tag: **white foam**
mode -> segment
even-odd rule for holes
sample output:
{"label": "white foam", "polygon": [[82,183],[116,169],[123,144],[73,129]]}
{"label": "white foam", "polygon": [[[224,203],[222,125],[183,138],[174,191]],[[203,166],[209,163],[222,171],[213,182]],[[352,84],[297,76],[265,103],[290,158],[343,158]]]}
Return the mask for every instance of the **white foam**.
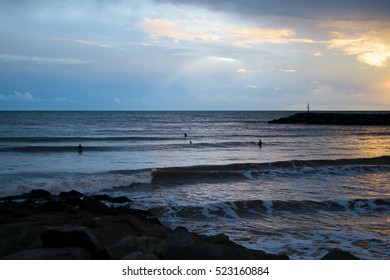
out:
{"label": "white foam", "polygon": [[7,187],[0,188],[0,196],[19,195],[29,192],[34,189],[43,189],[55,194],[72,190],[73,189],[86,194],[90,194],[97,193],[101,191],[118,187],[129,186],[136,184],[150,184],[152,181],[151,173],[146,171],[128,175],[114,174],[92,174],[69,176],[62,178],[56,178],[40,180],[33,180],[29,182],[17,182],[7,185]]}
{"label": "white foam", "polygon": [[[233,203],[226,203],[222,202],[217,204],[205,205],[202,209],[202,213],[205,217],[209,218],[216,217],[216,216],[221,219],[227,218],[230,219],[239,219],[239,217],[235,211],[237,208],[235,204]],[[222,211],[225,215],[226,216],[222,216],[218,214],[216,213],[219,212]]]}

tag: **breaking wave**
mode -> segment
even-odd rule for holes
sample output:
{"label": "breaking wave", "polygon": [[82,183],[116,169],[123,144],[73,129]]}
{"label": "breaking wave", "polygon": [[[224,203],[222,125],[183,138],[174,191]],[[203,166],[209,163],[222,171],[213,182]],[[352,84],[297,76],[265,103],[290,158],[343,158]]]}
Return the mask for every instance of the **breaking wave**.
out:
{"label": "breaking wave", "polygon": [[375,199],[352,199],[320,201],[300,200],[289,200],[285,201],[277,200],[257,200],[235,201],[230,201],[206,204],[201,206],[184,206],[158,207],[149,210],[157,215],[164,215],[168,213],[177,217],[196,219],[221,218],[233,219],[257,217],[267,215],[267,216],[283,214],[310,214],[322,212],[351,212],[373,211],[377,212],[390,210],[390,198],[377,198]]}
{"label": "breaking wave", "polygon": [[219,181],[228,180],[258,179],[265,175],[277,175],[290,176],[295,174],[310,173],[318,173],[316,172],[335,174],[344,174],[347,172],[359,173],[363,172],[390,171],[390,156],[381,156],[383,157],[369,158],[329,160],[300,160],[284,161],[268,163],[247,163],[223,165],[211,165],[184,167],[161,168],[153,170],[151,174],[153,179],[153,183],[170,184],[182,184],[207,180]]}

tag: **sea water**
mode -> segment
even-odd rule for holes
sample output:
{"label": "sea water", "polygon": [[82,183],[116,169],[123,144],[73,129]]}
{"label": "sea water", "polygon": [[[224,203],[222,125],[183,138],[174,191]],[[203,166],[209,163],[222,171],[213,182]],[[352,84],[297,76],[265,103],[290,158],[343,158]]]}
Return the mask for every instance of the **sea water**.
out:
{"label": "sea water", "polygon": [[[74,189],[87,194],[106,193],[113,196],[120,195],[130,198],[133,202],[132,207],[148,209],[160,218],[163,223],[171,227],[184,226],[194,232],[205,234],[225,233],[234,241],[249,248],[264,250],[271,253],[284,253],[295,259],[318,259],[330,249],[339,248],[349,251],[362,259],[390,259],[390,128],[385,126],[352,126],[267,124],[269,120],[290,115],[295,112],[53,112],[4,112],[0,113],[0,196],[22,194],[38,187],[56,193]],[[80,143],[83,147],[81,152],[77,148]]]}

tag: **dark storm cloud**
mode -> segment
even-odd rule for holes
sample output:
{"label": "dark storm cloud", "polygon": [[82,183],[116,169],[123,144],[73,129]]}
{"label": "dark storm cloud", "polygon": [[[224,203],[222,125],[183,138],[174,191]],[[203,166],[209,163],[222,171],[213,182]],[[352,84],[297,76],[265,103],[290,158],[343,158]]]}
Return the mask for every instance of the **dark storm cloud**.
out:
{"label": "dark storm cloud", "polygon": [[212,10],[234,12],[253,16],[266,14],[275,15],[279,15],[295,17],[315,18],[319,17],[334,18],[386,18],[390,17],[390,2],[387,0],[328,0],[324,1],[306,0],[245,0],[233,1],[235,0],[155,0],[158,2],[170,2],[176,4],[187,4],[203,6]]}

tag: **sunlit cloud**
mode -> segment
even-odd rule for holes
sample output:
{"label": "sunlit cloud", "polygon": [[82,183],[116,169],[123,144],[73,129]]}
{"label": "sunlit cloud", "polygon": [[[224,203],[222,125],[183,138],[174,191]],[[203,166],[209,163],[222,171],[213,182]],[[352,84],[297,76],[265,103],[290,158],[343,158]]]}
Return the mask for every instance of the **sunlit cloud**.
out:
{"label": "sunlit cloud", "polygon": [[237,69],[236,73],[245,74],[247,74],[247,69],[243,68],[238,68],[240,69]]}
{"label": "sunlit cloud", "polygon": [[176,22],[172,20],[166,19],[155,19],[145,18],[142,26],[145,31],[149,33],[152,40],[158,40],[162,38],[169,38],[177,42],[184,41],[194,41],[213,42],[217,41],[221,39],[221,37],[215,34],[208,33],[204,33],[203,31],[194,29],[188,30],[178,26]]}
{"label": "sunlit cloud", "polygon": [[320,51],[316,51],[313,55],[317,57],[319,57],[323,56],[323,53]]}
{"label": "sunlit cloud", "polygon": [[[167,38],[171,39],[175,42],[186,41],[192,42],[196,41],[205,42],[218,42],[235,46],[246,47],[261,44],[281,44],[298,43],[313,44],[322,42],[307,38],[299,38],[295,36],[297,32],[290,28],[269,28],[247,27],[237,27],[231,23],[226,23],[223,27],[217,24],[207,24],[200,25],[195,21],[188,20],[184,26],[174,19],[145,18],[142,24],[142,29],[148,33],[151,40],[159,40],[162,38]],[[206,29],[204,26],[208,26]]]}
{"label": "sunlit cloud", "polygon": [[338,49],[347,54],[347,55],[351,55],[356,56],[358,61],[375,67],[383,67],[389,64],[390,58],[390,40],[387,39],[385,34],[379,34],[376,32],[371,32],[363,34],[355,35],[350,35],[338,32],[332,32],[333,39],[330,40],[328,47],[330,49]]}
{"label": "sunlit cloud", "polygon": [[267,43],[274,44],[305,43],[318,43],[314,40],[310,39],[295,38],[295,31],[291,29],[285,28],[280,29],[274,28],[232,28],[228,30],[227,37],[234,41],[234,45],[241,46],[249,46],[257,44],[263,44]]}
{"label": "sunlit cloud", "polygon": [[277,69],[281,72],[288,73],[296,73],[299,71],[295,69]]}
{"label": "sunlit cloud", "polygon": [[207,58],[221,62],[225,62],[236,63],[240,61],[234,58],[227,57],[215,56],[211,56]]}

